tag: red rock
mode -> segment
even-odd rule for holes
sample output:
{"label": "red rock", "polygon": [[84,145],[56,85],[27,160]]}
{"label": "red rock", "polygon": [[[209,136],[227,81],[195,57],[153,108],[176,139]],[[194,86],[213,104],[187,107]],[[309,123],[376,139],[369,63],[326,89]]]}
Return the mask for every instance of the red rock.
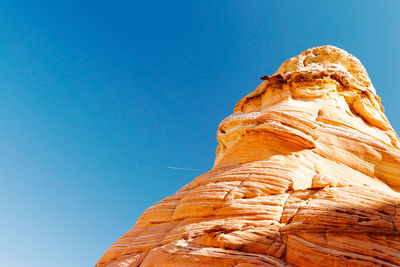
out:
{"label": "red rock", "polygon": [[236,106],[233,114],[221,122],[217,134],[219,144],[213,169],[195,179],[173,195],[152,206],[142,214],[133,228],[110,247],[99,261],[96,266],[257,266],[393,266],[400,265],[400,194],[400,141],[384,114],[383,108],[365,69],[357,59],[343,50],[330,46],[311,48],[286,61],[273,76],[265,76],[258,88],[240,101]]}

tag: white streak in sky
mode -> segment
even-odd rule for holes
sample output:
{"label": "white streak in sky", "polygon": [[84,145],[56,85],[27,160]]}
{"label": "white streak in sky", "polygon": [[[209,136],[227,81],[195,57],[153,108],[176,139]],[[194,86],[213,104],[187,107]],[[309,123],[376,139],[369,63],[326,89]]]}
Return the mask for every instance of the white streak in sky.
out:
{"label": "white streak in sky", "polygon": [[177,167],[169,166],[166,168],[178,170],[195,171],[201,171],[198,169],[185,168]]}

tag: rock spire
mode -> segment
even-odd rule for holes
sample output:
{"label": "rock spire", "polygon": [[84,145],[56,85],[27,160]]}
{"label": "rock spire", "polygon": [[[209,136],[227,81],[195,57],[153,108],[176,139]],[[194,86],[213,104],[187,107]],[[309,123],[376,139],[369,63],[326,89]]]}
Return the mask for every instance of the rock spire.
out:
{"label": "rock spire", "polygon": [[196,178],[173,195],[157,203],[142,214],[133,228],[124,235],[107,250],[96,266],[234,266],[238,267],[253,266],[400,266],[400,141],[384,114],[384,110],[366,71],[357,58],[338,48],[331,46],[323,46],[309,49],[283,63],[274,75],[262,77],[263,81],[256,90],[240,100],[234,109],[234,113],[221,122],[217,134],[219,143],[213,169]]}

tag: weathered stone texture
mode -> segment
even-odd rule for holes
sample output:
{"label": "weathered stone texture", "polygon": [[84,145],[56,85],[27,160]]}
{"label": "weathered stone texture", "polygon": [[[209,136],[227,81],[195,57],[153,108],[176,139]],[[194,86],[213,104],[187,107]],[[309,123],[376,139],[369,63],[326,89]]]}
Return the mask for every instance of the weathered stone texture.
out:
{"label": "weathered stone texture", "polygon": [[400,266],[400,147],[400,141],[384,114],[383,108],[365,69],[356,58],[344,51],[332,46],[324,46],[310,49],[286,61],[273,76],[265,76],[258,88],[240,101],[236,106],[233,114],[221,122],[217,134],[219,143],[215,164],[212,170],[198,177],[175,194],[163,200],[146,210],[133,228],[108,249],[96,266],[234,266],[238,267],[253,266]]}

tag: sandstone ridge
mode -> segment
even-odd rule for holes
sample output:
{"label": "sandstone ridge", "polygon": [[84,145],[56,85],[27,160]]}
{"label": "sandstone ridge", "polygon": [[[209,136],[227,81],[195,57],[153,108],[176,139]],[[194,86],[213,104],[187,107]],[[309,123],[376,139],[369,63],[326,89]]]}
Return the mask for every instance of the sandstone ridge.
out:
{"label": "sandstone ridge", "polygon": [[96,266],[250,266],[400,266],[400,141],[384,114],[384,110],[366,71],[358,59],[338,48],[331,46],[324,46],[309,49],[283,63],[274,75],[262,77],[263,81],[254,92],[243,98],[235,107],[234,113],[221,122],[217,134],[219,144],[213,169],[196,178],[173,195],[157,203],[142,214],[133,228],[124,235],[107,250]]}

